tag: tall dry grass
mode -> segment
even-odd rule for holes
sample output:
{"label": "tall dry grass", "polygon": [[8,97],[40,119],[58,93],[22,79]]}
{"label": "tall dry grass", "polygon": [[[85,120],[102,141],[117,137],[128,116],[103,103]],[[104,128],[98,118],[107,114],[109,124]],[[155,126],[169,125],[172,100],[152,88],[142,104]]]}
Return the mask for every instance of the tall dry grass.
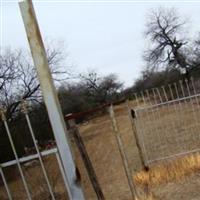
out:
{"label": "tall dry grass", "polygon": [[143,186],[149,185],[154,186],[164,183],[168,183],[168,182],[180,180],[190,175],[195,173],[200,172],[200,153],[196,153],[191,155],[182,157],[175,160],[170,161],[164,164],[165,163],[158,164],[151,167],[149,171],[141,171],[137,173],[134,177],[134,180],[136,184]]}

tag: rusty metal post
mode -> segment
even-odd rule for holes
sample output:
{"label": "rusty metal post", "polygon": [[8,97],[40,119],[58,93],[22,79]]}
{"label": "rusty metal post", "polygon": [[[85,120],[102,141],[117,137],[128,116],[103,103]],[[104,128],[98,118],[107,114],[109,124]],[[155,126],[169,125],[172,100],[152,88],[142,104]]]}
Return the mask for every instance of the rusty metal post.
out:
{"label": "rusty metal post", "polygon": [[137,122],[135,122],[136,116],[135,112],[132,108],[131,110],[129,104],[129,99],[128,101],[127,99],[126,104],[128,111],[129,118],[131,122],[131,125],[133,133],[135,138],[136,144],[139,154],[139,156],[143,167],[147,172],[149,169],[149,167],[147,163],[144,155],[146,155],[143,152],[142,146],[140,142],[139,136],[138,136],[136,127],[135,123]]}
{"label": "rusty metal post", "polygon": [[74,141],[79,151],[84,164],[89,177],[91,183],[98,199],[99,200],[104,200],[105,198],[104,196],[100,185],[91,161],[88,154],[82,138],[79,132],[78,128],[74,119],[70,119],[67,121],[70,127],[69,129],[70,133],[70,135],[72,135]]}
{"label": "rusty metal post", "polygon": [[122,161],[123,165],[127,178],[130,189],[132,195],[132,199],[135,200],[137,200],[137,193],[135,185],[133,181],[133,179],[131,171],[128,164],[128,160],[126,155],[125,152],[121,137],[117,124],[117,122],[115,118],[115,115],[112,104],[109,108],[109,113],[112,124],[113,130],[114,135],[116,139],[118,147]]}
{"label": "rusty metal post", "polygon": [[76,181],[77,180],[75,164],[74,163],[71,150],[69,144],[68,138],[66,138],[66,132],[67,132],[63,116],[61,110],[56,91],[50,71],[47,59],[45,50],[40,32],[35,13],[32,2],[31,0],[26,0],[19,2],[19,5],[24,24],[32,55],[35,67],[36,67],[44,99],[45,103],[53,130],[58,148],[64,170],[68,183],[68,187],[67,187],[69,198],[72,200],[85,200],[82,190],[80,186]]}

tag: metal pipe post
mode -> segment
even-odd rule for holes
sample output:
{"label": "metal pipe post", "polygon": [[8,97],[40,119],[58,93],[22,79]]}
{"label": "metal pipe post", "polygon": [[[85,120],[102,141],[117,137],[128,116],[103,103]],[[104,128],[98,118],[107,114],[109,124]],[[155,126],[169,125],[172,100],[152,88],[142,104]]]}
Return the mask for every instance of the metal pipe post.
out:
{"label": "metal pipe post", "polygon": [[126,155],[125,152],[121,137],[117,124],[117,122],[115,118],[115,115],[112,104],[109,108],[109,113],[112,124],[114,136],[115,136],[118,147],[121,157],[124,168],[128,182],[132,196],[132,198],[133,200],[137,200],[137,193],[135,185],[133,182],[133,179],[131,171],[128,164],[128,160]]}
{"label": "metal pipe post", "polygon": [[143,167],[147,172],[149,169],[149,167],[147,163],[144,155],[145,155],[144,151],[143,151],[139,136],[137,132],[136,123],[135,121],[136,115],[134,110],[130,108],[129,104],[129,100],[126,101],[126,106],[128,111],[129,119],[131,123],[132,130],[135,138],[136,144],[139,154],[139,156]]}
{"label": "metal pipe post", "polygon": [[31,0],[24,0],[20,2],[19,1],[19,5],[25,28],[33,59],[35,67],[36,67],[45,103],[48,113],[57,144],[65,174],[67,178],[68,184],[68,195],[71,200],[83,200],[85,199],[80,185],[76,183],[76,170],[68,140],[66,137],[66,132],[67,132],[63,116],[61,110],[56,91],[50,71],[46,54],[42,39],[36,17],[32,2]]}

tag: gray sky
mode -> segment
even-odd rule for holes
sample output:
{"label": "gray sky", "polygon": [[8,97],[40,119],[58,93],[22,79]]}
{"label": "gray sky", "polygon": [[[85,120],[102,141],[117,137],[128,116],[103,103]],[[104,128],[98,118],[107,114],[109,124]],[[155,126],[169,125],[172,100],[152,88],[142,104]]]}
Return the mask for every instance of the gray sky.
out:
{"label": "gray sky", "polygon": [[[200,30],[200,2],[191,2],[161,3],[149,1],[144,2],[120,3],[79,3],[53,2],[43,2],[35,2],[34,4],[37,17],[43,38],[46,38],[65,41],[69,55],[69,61],[77,66],[76,70],[80,72],[85,71],[89,68],[97,69],[101,74],[114,73],[118,74],[120,78],[127,86],[132,84],[134,80],[138,77],[141,70],[144,64],[142,60],[142,53],[146,46],[143,33],[145,28],[146,15],[150,9],[162,6],[167,7],[175,7],[184,18],[189,18],[192,36]],[[9,46],[12,48],[28,48],[28,45],[24,29],[17,2],[11,2],[3,0],[2,12],[2,25],[1,36],[3,40],[2,46]]]}

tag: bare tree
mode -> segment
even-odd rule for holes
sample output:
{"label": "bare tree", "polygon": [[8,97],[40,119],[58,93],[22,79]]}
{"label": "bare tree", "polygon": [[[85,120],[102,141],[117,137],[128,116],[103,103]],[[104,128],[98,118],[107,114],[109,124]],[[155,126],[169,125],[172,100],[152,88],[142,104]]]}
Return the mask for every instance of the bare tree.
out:
{"label": "bare tree", "polygon": [[99,76],[96,72],[92,71],[91,70],[88,74],[82,75],[80,76],[83,84],[87,89],[88,95],[94,98],[94,102],[95,101],[99,103],[103,103],[111,101],[116,98],[117,92],[118,94],[121,90],[123,86],[123,83],[119,81],[117,76],[114,74],[110,74],[106,76]]}
{"label": "bare tree", "polygon": [[2,90],[2,89],[7,83],[12,81],[13,79],[17,77],[16,74],[16,70],[14,66],[17,64],[18,60],[18,59],[20,55],[16,53],[11,53],[8,49],[3,57],[3,55],[0,55],[0,90]]}
{"label": "bare tree", "polygon": [[198,37],[195,41],[193,45],[193,47],[191,51],[193,53],[189,55],[193,55],[191,59],[191,60],[193,67],[193,68],[198,69],[200,68],[200,32],[198,36]]}
{"label": "bare tree", "polygon": [[67,83],[63,84],[59,89],[58,94],[59,94],[59,98],[64,114],[85,111],[97,106],[101,105],[105,103],[119,100],[122,96],[121,97],[121,92],[123,84],[120,82],[116,75],[112,74],[106,75],[107,76],[102,76],[98,74],[94,71],[89,71],[88,73],[80,75],[80,80],[74,83],[75,82]]}
{"label": "bare tree", "polygon": [[[0,55],[0,106],[6,107],[7,111],[7,118],[12,119],[18,111],[21,100],[24,99],[33,102],[41,102],[41,97],[40,86],[39,82],[37,78],[37,73],[30,56],[27,52],[20,50],[8,50],[8,49],[3,52],[3,55]],[[63,49],[58,47],[50,46],[47,49],[47,56],[51,71],[55,81],[59,81],[64,80],[69,77],[69,67],[64,66],[64,62],[65,58],[63,54]]]}
{"label": "bare tree", "polygon": [[[43,143],[47,140],[53,137],[52,131],[49,123],[48,116],[45,110],[40,89],[40,85],[37,76],[36,68],[33,65],[31,57],[28,52],[20,50],[5,49],[0,56],[0,108],[5,107],[7,111],[6,114],[14,143],[16,147],[18,155],[20,156],[24,154],[24,147],[28,145],[28,146],[32,146],[32,142],[31,138],[27,133],[28,131],[24,121],[24,116],[20,115],[19,108],[20,110],[20,104],[22,99],[29,101],[32,106],[32,110],[30,114],[31,120],[36,133],[36,136],[39,142]],[[68,79],[70,76],[69,72],[71,72],[69,66],[66,66],[65,61],[66,56],[60,46],[51,42],[51,45],[47,45],[47,54],[48,60],[53,77],[59,87],[61,81]],[[1,134],[0,147],[0,158],[1,162],[7,161],[13,159],[13,153],[9,143],[5,128],[1,120],[0,121],[0,130]]]}
{"label": "bare tree", "polygon": [[144,57],[151,69],[157,69],[161,67],[178,69],[182,71],[188,75],[193,68],[193,64],[189,58],[188,59],[187,53],[190,48],[191,43],[189,39],[184,36],[185,30],[185,21],[183,21],[181,17],[179,17],[176,10],[172,9],[164,9],[160,8],[158,11],[154,11],[150,13],[147,25],[147,29],[145,33],[147,37],[150,41],[150,46],[149,50],[145,51]]}

